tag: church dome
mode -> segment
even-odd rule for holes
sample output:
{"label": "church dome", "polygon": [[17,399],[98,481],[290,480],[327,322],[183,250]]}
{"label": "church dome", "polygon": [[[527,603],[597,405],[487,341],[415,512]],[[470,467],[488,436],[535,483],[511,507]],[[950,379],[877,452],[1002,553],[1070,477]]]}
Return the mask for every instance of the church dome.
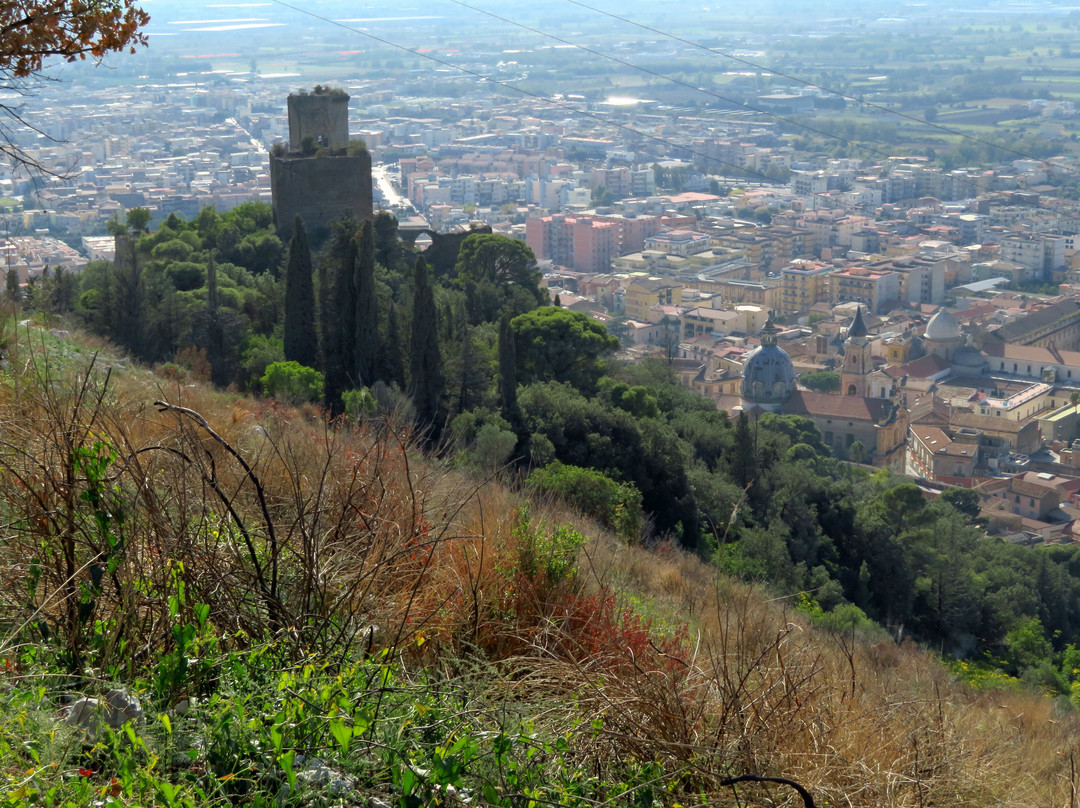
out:
{"label": "church dome", "polygon": [[942,306],[930,319],[925,330],[925,337],[930,340],[940,341],[957,340],[961,337],[960,328],[954,317]]}
{"label": "church dome", "polygon": [[794,392],[796,375],[790,357],[776,343],[776,331],[770,322],[762,333],[762,344],[748,355],[744,368],[741,386],[741,397],[747,406],[759,406],[765,409],[774,408],[785,402]]}

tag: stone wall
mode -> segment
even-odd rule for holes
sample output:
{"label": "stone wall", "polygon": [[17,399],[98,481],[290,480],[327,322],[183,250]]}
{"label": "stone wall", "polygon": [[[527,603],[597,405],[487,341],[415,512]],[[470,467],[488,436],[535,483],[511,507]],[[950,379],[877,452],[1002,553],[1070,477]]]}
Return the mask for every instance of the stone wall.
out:
{"label": "stone wall", "polygon": [[290,151],[300,150],[304,137],[311,136],[319,147],[340,148],[347,146],[349,141],[348,118],[348,106],[349,96],[343,92],[331,92],[306,95],[289,95],[287,103],[288,109],[289,141]]}
{"label": "stone wall", "polygon": [[277,232],[285,242],[291,237],[295,216],[302,216],[308,236],[315,242],[325,236],[334,221],[349,213],[358,221],[373,218],[371,157],[366,153],[354,156],[301,157],[297,156],[271,157],[270,161],[273,209]]}

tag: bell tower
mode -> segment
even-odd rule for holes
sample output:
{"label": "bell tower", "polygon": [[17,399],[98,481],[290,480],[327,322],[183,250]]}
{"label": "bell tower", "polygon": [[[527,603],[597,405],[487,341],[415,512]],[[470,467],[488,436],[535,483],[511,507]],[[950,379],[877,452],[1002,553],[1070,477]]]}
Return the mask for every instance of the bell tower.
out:
{"label": "bell tower", "polygon": [[848,329],[841,375],[840,394],[864,397],[868,395],[870,374],[873,370],[870,339],[862,315],[860,305],[851,324]]}

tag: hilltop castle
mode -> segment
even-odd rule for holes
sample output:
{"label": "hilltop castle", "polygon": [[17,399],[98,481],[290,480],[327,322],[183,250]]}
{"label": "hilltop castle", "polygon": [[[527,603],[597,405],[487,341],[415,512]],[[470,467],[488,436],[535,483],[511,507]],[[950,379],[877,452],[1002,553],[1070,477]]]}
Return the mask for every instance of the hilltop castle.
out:
{"label": "hilltop castle", "polygon": [[271,153],[270,166],[273,211],[277,232],[284,241],[291,237],[295,216],[300,215],[309,234],[318,241],[320,231],[326,231],[334,220],[349,214],[360,220],[373,218],[371,158],[361,141],[350,143],[348,133],[348,95],[343,90],[317,87],[310,93],[290,94],[288,98],[289,146],[277,145]]}

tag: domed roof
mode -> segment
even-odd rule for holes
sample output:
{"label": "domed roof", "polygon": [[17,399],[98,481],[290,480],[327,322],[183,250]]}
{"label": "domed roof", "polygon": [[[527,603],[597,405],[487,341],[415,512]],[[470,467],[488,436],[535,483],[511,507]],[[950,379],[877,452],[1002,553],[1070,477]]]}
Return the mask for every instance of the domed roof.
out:
{"label": "domed roof", "polygon": [[741,386],[741,398],[750,404],[767,405],[781,404],[791,396],[795,389],[795,373],[790,357],[776,343],[776,331],[770,320],[762,334],[762,344],[748,355],[744,368]]}
{"label": "domed roof", "polygon": [[938,341],[957,340],[961,337],[960,328],[954,317],[943,307],[933,315],[927,324],[925,331],[925,338]]}

